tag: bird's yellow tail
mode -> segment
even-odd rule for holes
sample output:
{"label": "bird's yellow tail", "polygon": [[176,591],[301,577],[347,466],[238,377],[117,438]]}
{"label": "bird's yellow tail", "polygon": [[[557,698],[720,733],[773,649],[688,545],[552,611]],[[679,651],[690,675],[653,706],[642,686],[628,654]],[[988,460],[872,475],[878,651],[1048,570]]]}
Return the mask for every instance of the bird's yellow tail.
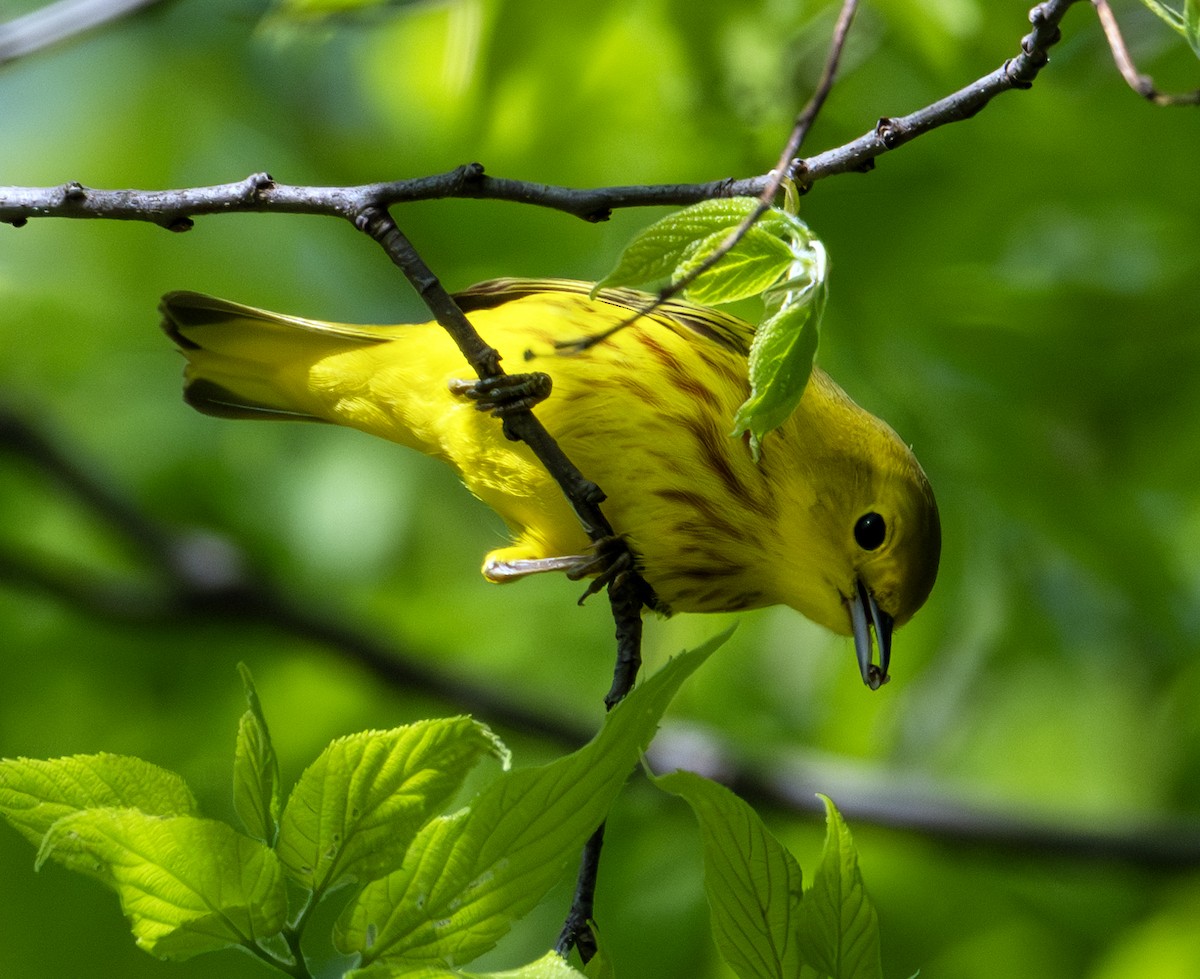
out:
{"label": "bird's yellow tail", "polygon": [[315,413],[305,380],[309,366],[325,357],[354,348],[384,342],[389,338],[372,333],[369,327],[344,326],[282,315],[192,292],[180,291],[167,294],[162,301],[163,329],[187,357],[184,397],[197,410],[216,417],[325,421]]}

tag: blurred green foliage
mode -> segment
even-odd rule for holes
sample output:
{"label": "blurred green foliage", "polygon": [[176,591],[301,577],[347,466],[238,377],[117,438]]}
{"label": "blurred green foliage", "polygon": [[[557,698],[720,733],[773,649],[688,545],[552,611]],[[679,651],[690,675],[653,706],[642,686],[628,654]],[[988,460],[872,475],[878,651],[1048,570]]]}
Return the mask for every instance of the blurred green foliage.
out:
{"label": "blurred green foliage", "polygon": [[[1193,852],[1200,809],[1200,716],[1194,706],[1200,638],[1200,370],[1198,133],[1194,110],[1151,108],[1121,83],[1089,4],[1077,5],[1039,83],[881,159],[875,172],[822,181],[802,203],[801,215],[828,246],[834,270],[818,362],[913,444],[938,492],[947,546],[932,602],[896,637],[892,684],[873,696],[861,686],[850,645],[779,609],[743,616],[736,636],[679,695],[674,722],[720,738],[738,762],[830,792],[853,826],[867,886],[879,910],[888,975],[1193,978],[1200,967],[1200,871],[972,845],[875,826],[857,814],[880,795],[960,803],[1080,831],[1184,820]],[[672,0],[448,0],[320,23],[267,20],[259,0],[174,0],[66,45],[0,67],[0,184],[162,188],[227,182],[264,169],[286,183],[345,184],[423,175],[479,159],[493,174],[581,186],[700,180],[765,172],[818,73],[835,11],[829,4],[747,0],[712,5]],[[611,664],[611,620],[602,600],[574,609],[577,586],[549,578],[498,589],[476,570],[503,527],[433,462],[346,430],[221,422],[191,413],[178,398],[181,361],[155,327],[158,296],[181,287],[320,318],[385,322],[422,318],[420,304],[375,244],[333,220],[275,215],[204,217],[186,236],[121,222],[39,221],[0,230],[0,399],[44,427],[77,464],[159,522],[228,535],[300,600],[557,715],[595,725]],[[125,543],[33,464],[0,449],[0,754],[42,757],[106,750],[139,755],[187,776],[207,813],[228,819],[228,730],[242,708],[235,663],[249,662],[268,706],[286,783],[331,736],[457,711],[417,691],[388,690],[322,646],[235,624],[143,628],[96,620],[9,572],[4,554],[145,584],[149,575]],[[879,0],[860,11],[840,80],[805,150],[825,149],[942,96],[1012,57],[1027,26],[1025,2]],[[633,783],[613,813],[597,911],[619,975],[719,976],[703,903],[698,839],[687,808]],[[452,289],[498,274],[599,278],[634,231],[663,212],[622,212],[601,226],[514,204],[444,200],[396,209],[398,223]],[[0,976],[209,976],[211,961],[164,967],[133,948],[111,895],[52,867],[35,876],[27,843],[0,833]],[[1137,62],[1164,89],[1195,87],[1198,64],[1184,43],[1135,0],[1115,5]],[[569,892],[565,885],[485,965],[498,968],[535,958],[554,937]],[[725,621],[688,617],[647,623],[650,665],[721,630]],[[806,869],[820,851],[820,818],[767,814]],[[550,758],[560,747],[508,733],[519,766]],[[249,958],[219,964],[226,977],[262,974]]]}

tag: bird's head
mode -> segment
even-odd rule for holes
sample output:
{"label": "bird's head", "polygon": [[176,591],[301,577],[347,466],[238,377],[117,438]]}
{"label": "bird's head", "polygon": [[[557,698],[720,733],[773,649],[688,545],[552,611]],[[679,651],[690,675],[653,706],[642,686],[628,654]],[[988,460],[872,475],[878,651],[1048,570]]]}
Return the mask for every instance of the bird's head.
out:
{"label": "bird's head", "polygon": [[[929,481],[910,449],[891,428],[853,403],[827,376],[814,372],[811,410],[828,415],[816,429],[838,434],[809,447],[813,454],[808,469],[808,482],[814,489],[807,528],[819,528],[819,540],[809,542],[811,558],[799,558],[808,567],[797,581],[788,602],[813,620],[838,633],[853,636],[863,681],[874,690],[887,682],[893,629],[907,622],[926,601],[936,580],[941,548],[940,518]],[[795,542],[793,554],[806,548],[804,542]]]}
{"label": "bird's head", "polygon": [[[857,657],[864,682],[874,690],[888,680],[892,629],[907,622],[928,598],[936,579],[941,547],[940,519],[929,482],[910,452],[911,466],[904,471],[891,473],[878,485],[871,501],[861,501],[858,516],[846,521],[848,531],[845,549],[851,556],[849,574],[844,574],[839,596],[854,639]],[[878,650],[878,663],[874,662],[873,647]]]}

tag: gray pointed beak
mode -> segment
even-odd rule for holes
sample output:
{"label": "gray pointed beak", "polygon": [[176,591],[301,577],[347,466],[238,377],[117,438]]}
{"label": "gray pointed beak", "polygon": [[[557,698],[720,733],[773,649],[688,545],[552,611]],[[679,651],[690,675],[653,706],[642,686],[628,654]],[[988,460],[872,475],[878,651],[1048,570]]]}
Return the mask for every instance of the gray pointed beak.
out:
{"label": "gray pointed beak", "polygon": [[[860,578],[856,583],[856,593],[848,602],[858,662],[863,680],[873,691],[889,681],[890,650],[894,619],[879,608],[874,597]],[[878,645],[879,661],[877,666],[873,661],[873,644]],[[874,630],[874,643],[872,637],[872,626]]]}

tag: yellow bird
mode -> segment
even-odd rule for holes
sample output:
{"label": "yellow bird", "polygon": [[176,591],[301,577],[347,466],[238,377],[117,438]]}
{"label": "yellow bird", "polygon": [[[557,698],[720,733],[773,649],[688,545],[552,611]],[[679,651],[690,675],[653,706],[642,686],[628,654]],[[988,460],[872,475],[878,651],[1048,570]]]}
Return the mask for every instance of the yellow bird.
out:
{"label": "yellow bird", "polygon": [[[557,344],[601,333],[645,306],[651,297],[631,290],[605,289],[590,297],[591,283],[508,279],[482,283],[455,297],[475,327],[509,364],[547,373],[554,387],[535,412],[575,465],[607,494],[603,512],[637,557],[639,569],[668,612],[717,612],[784,604],[839,634],[853,635],[863,680],[874,689],[887,680],[893,626],[905,623],[925,602],[935,582],[940,552],[940,522],[930,484],[913,454],[890,427],[856,405],[822,370],[815,369],[796,412],[768,437],[756,462],[745,440],[728,437],[735,411],[748,394],[747,357],[753,326],[726,313],[674,300],[586,350],[568,352]],[[374,326],[341,325],[283,315],[190,292],[173,292],[163,298],[164,329],[186,355],[185,398],[195,409],[221,417],[325,421],[350,426],[419,450],[452,465],[468,488],[502,517],[512,531],[512,544],[487,554],[482,572],[492,582],[580,566],[591,544],[558,487],[524,444],[507,441],[499,424],[463,395],[467,367],[455,344],[437,324]],[[873,663],[872,627],[880,661]]]}

